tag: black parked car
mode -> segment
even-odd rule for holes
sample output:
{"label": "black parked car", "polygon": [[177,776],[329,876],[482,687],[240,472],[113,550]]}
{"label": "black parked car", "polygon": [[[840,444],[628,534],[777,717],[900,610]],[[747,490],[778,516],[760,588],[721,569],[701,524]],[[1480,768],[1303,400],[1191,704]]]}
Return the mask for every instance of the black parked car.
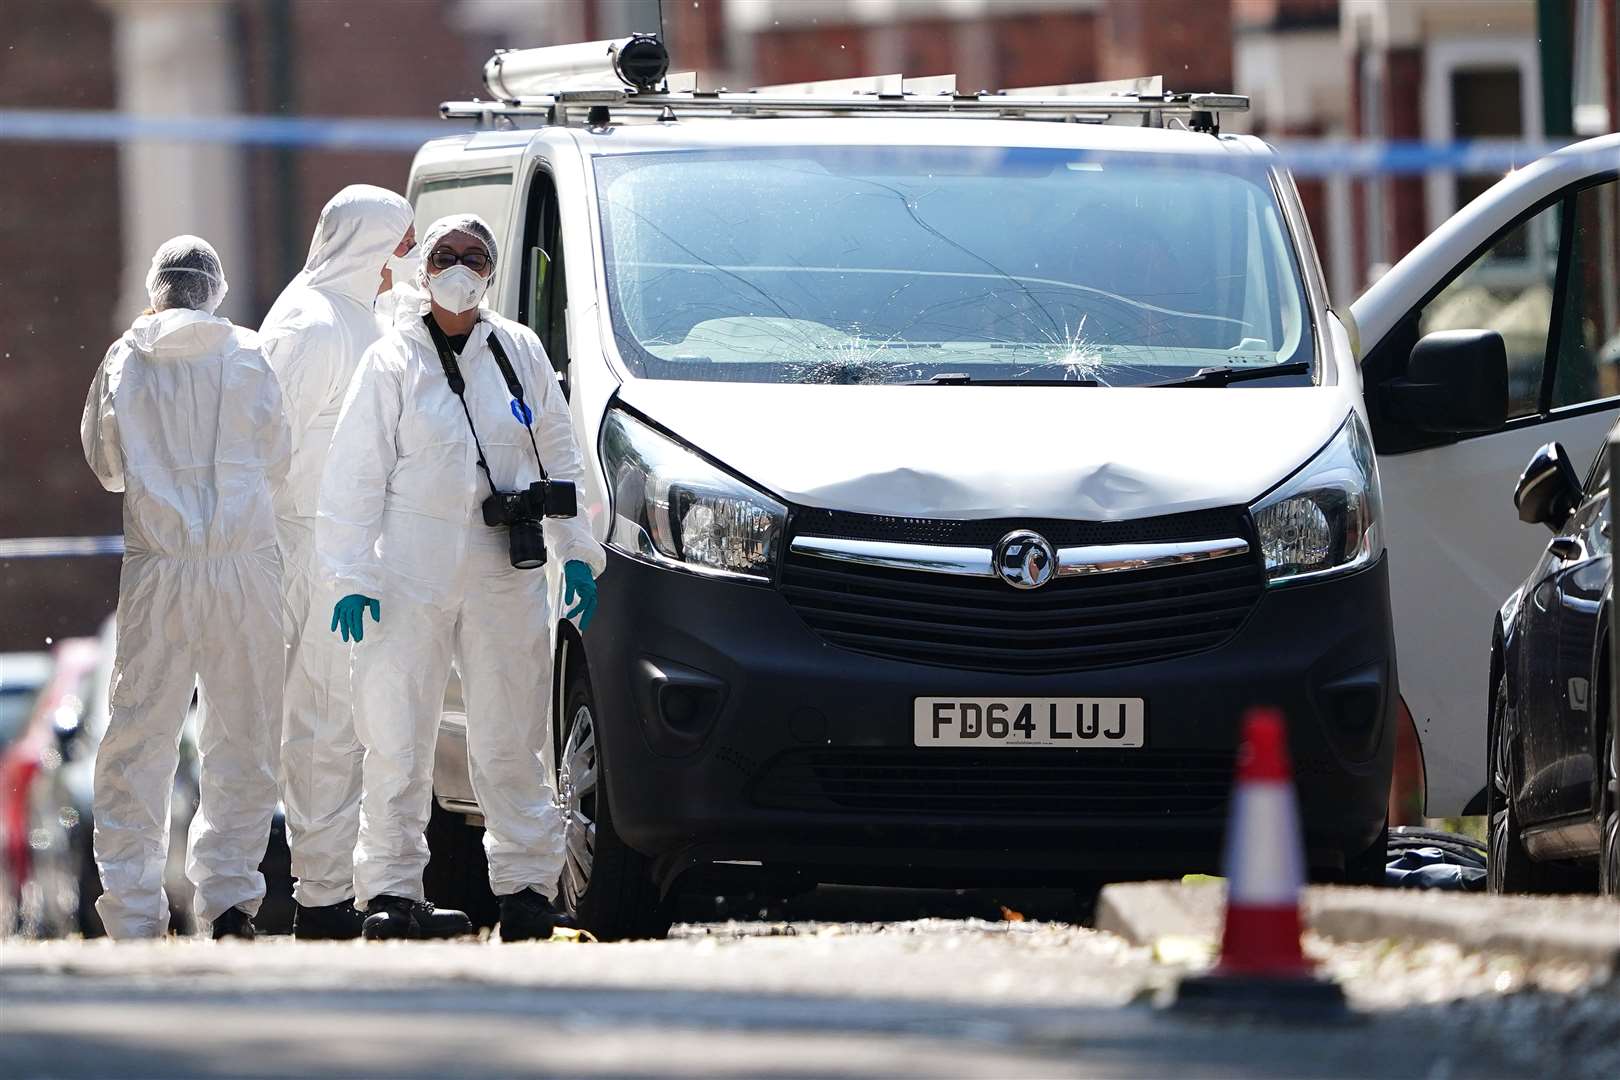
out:
{"label": "black parked car", "polygon": [[1514,499],[1522,521],[1545,524],[1555,533],[1532,573],[1501,608],[1493,647],[1491,711],[1488,736],[1489,888],[1494,892],[1598,891],[1620,897],[1620,764],[1609,660],[1613,585],[1610,527],[1610,475],[1608,446],[1602,447],[1582,481],[1561,444],[1551,443],[1538,450],[1519,480]]}

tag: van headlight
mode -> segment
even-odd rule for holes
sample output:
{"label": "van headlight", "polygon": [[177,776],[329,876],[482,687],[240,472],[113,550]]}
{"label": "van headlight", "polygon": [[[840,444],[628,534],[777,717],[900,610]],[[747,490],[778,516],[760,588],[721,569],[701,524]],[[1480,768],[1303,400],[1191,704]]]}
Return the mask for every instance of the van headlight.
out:
{"label": "van headlight", "polygon": [[1253,514],[1270,584],[1275,585],[1357,570],[1373,563],[1383,551],[1380,497],[1372,442],[1358,414],[1352,413],[1329,443],[1310,462],[1254,506]]}
{"label": "van headlight", "polygon": [[601,437],[602,458],[612,499],[613,519],[607,542],[625,555],[660,564],[712,574],[769,580],[786,523],[786,506],[719,468],[620,409],[608,412]]}

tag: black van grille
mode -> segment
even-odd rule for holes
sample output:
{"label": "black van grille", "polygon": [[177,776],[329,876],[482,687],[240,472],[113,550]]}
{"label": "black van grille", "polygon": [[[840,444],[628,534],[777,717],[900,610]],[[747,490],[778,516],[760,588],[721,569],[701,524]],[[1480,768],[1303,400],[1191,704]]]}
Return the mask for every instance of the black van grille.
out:
{"label": "black van grille", "polygon": [[[1059,673],[1161,660],[1213,648],[1232,638],[1260,598],[1264,579],[1258,556],[1224,558],[1152,569],[1056,579],[1041,589],[1019,591],[996,579],[873,567],[788,551],[779,587],[805,622],[829,643],[867,654],[934,665],[998,672]],[[1242,537],[1253,541],[1245,518],[1239,513],[1217,511],[1138,523],[948,522],[879,527],[870,531],[889,535],[861,535],[849,522],[862,515],[822,515],[842,521],[817,521],[808,512],[796,519],[796,533],[894,540],[927,535],[932,543],[989,547],[1016,527],[1033,527],[1057,546]]]}
{"label": "black van grille", "polygon": [[867,514],[803,507],[794,513],[795,534],[926,544],[990,547],[1012,531],[1026,529],[1036,531],[1057,547],[1084,545],[1218,539],[1248,535],[1247,516],[1243,511],[1216,509],[1124,521],[1096,521],[1017,518],[954,520]]}
{"label": "black van grille", "polygon": [[854,811],[945,816],[1102,816],[1117,817],[1220,816],[1230,792],[1234,755],[1228,751],[1079,750],[1020,748],[977,750],[892,748],[852,748],[848,749],[790,751],[774,759],[752,789],[755,803],[768,808],[816,811]]}

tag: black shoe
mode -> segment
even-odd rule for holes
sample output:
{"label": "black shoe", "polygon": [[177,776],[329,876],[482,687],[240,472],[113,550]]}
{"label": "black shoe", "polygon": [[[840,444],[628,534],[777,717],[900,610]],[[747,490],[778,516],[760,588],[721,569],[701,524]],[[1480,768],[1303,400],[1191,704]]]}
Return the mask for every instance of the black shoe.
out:
{"label": "black shoe", "polygon": [[555,928],[577,928],[577,922],[570,916],[557,910],[549,900],[531,887],[515,893],[500,897],[500,934],[503,942],[511,942],[550,939]]}
{"label": "black shoe", "polygon": [[466,914],[458,910],[437,908],[425,901],[415,901],[396,896],[382,895],[371,899],[363,923],[363,935],[366,940],[408,939],[412,940],[453,938],[472,934],[474,928]]}
{"label": "black shoe", "polygon": [[351,898],[336,904],[320,906],[307,906],[295,903],[293,923],[293,936],[299,940],[352,940],[360,937],[366,916],[356,908]]}
{"label": "black shoe", "polygon": [[212,921],[212,938],[217,941],[227,938],[233,938],[250,941],[256,937],[256,931],[251,916],[239,907],[233,907]]}

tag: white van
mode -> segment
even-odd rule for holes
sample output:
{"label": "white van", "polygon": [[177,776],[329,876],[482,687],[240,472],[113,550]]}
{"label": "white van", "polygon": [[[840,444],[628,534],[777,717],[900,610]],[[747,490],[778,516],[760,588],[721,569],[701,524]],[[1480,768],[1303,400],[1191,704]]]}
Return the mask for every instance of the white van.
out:
{"label": "white van", "polygon": [[[1219,133],[1219,115],[1244,99],[1134,89],[965,95],[893,85],[737,94],[610,89],[551,89],[545,50],[498,55],[485,79],[505,101],[444,106],[446,116],[481,119],[485,130],[427,143],[409,179],[419,227],[448,212],[477,211],[494,225],[504,253],[490,303],[538,332],[567,387],[594,488],[581,501],[610,557],[590,632],[557,626],[556,770],[571,822],[562,898],[601,936],[662,933],[672,889],[695,882],[1070,883],[1216,869],[1239,722],[1251,706],[1276,706],[1286,716],[1314,874],[1355,881],[1381,881],[1397,695],[1384,512],[1371,440],[1382,410],[1445,438],[1501,427],[1508,376],[1502,337],[1493,331],[1441,333],[1414,343],[1369,408],[1350,334],[1332,310],[1293,181],[1263,141]],[[476,818],[459,716],[446,716],[435,779],[439,810]]]}

